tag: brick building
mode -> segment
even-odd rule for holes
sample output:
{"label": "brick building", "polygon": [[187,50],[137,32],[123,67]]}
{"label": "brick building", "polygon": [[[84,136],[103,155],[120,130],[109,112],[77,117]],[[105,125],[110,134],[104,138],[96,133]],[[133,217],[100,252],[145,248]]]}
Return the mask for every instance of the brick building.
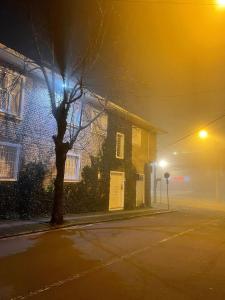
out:
{"label": "brick building", "polygon": [[[65,181],[74,184],[82,180],[82,171],[84,167],[91,164],[91,157],[97,157],[101,152],[103,164],[97,175],[100,183],[102,182],[104,193],[104,208],[112,210],[137,207],[149,204],[150,194],[150,163],[154,161],[156,156],[156,137],[159,130],[141,118],[127,111],[111,102],[108,102],[105,112],[92,124],[82,132],[74,146],[67,156],[65,175]],[[24,72],[24,64],[25,58],[20,54],[0,44],[0,184],[17,181],[21,169],[29,162],[40,162],[48,166],[48,178],[54,178],[54,146],[52,137],[56,129],[56,124],[51,112],[49,98],[45,83],[38,72]],[[87,92],[84,97],[87,104],[87,114],[95,115],[98,111],[98,105],[91,94]],[[76,113],[74,121],[76,123]]]}

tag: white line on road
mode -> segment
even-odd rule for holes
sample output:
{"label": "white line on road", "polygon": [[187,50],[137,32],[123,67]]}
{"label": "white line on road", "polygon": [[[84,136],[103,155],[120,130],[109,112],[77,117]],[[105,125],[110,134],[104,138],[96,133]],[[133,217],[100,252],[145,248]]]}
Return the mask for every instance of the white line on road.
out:
{"label": "white line on road", "polygon": [[22,295],[11,298],[11,300],[18,300],[27,299],[47,291],[56,287],[59,287],[67,283],[96,272],[106,268],[114,264],[128,259],[136,255],[144,252],[147,251],[151,248],[158,245],[166,242],[184,235],[194,231],[196,229],[193,228],[186,230],[163,239],[150,246],[147,246],[143,248],[139,249],[113,259],[105,263],[90,269],[84,271],[73,275],[63,280],[60,280],[42,288],[32,291],[27,294],[22,296]]}
{"label": "white line on road", "polygon": [[196,229],[193,228],[191,229],[189,229],[185,231],[179,233],[171,236],[167,238],[163,239],[157,243],[160,244],[166,242],[175,238],[186,234],[190,232],[192,232]]}

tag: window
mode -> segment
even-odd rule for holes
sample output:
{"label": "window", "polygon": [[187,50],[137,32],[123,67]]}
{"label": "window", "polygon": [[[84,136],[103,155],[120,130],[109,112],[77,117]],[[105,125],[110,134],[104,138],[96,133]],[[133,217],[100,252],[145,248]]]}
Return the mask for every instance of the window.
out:
{"label": "window", "polygon": [[116,158],[123,159],[124,157],[124,134],[117,132],[116,137]]}
{"label": "window", "polygon": [[141,129],[137,127],[133,127],[132,130],[132,144],[137,146],[141,146]]}
{"label": "window", "polygon": [[17,178],[19,155],[20,145],[13,144],[9,143],[0,143],[0,180],[5,181],[16,180]]}
{"label": "window", "polygon": [[77,101],[72,104],[71,105],[70,109],[68,113],[68,115],[67,122],[71,125],[77,126],[78,127],[80,122],[81,114],[81,105],[80,101]]}
{"label": "window", "polygon": [[20,117],[21,113],[22,91],[23,80],[22,76],[16,73],[11,72],[7,69],[0,69],[0,111],[6,113],[19,117]]}
{"label": "window", "polygon": [[80,178],[80,156],[74,153],[70,152],[67,155],[67,157],[65,167],[65,171],[64,180],[67,181],[78,181]]}
{"label": "window", "polygon": [[91,118],[92,120],[99,114],[100,114],[98,118],[91,124],[92,131],[97,134],[103,135],[104,134],[107,132],[107,115],[103,112],[101,115],[100,112],[102,112],[96,109],[92,109],[92,114]]}

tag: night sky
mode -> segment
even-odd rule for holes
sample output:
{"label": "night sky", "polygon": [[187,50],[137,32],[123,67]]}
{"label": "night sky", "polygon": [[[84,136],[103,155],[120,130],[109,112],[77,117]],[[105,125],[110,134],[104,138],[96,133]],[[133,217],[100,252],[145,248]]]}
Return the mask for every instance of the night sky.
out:
{"label": "night sky", "polygon": [[[119,0],[105,2],[108,6],[109,11],[105,22],[106,30],[102,46],[95,66],[89,81],[89,87],[104,96],[145,118],[155,125],[168,131],[167,135],[160,137],[160,151],[181,137],[197,129],[225,112],[225,11],[213,5],[213,1],[153,1]],[[0,14],[0,41],[5,44],[24,53],[32,56],[32,46],[29,28],[26,24],[25,10],[19,8],[15,1],[2,6]],[[72,1],[72,8],[74,23],[82,36],[90,22],[96,23],[93,1]],[[209,128],[223,140],[225,132],[225,120],[222,119]],[[177,147],[186,147],[185,142],[175,145],[171,151],[175,151]]]}

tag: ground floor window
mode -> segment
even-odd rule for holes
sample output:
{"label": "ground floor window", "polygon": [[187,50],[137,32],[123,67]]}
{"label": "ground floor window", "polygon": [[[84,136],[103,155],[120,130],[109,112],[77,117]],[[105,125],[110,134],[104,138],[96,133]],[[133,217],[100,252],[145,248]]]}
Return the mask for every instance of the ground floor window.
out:
{"label": "ground floor window", "polygon": [[20,145],[16,144],[8,143],[4,142],[0,142],[0,179],[1,181],[5,181],[16,180],[17,178],[18,169],[19,155]]}
{"label": "ground floor window", "polygon": [[72,152],[69,152],[67,155],[67,157],[65,167],[65,172],[64,179],[66,182],[75,181],[79,181],[80,179],[80,156]]}

